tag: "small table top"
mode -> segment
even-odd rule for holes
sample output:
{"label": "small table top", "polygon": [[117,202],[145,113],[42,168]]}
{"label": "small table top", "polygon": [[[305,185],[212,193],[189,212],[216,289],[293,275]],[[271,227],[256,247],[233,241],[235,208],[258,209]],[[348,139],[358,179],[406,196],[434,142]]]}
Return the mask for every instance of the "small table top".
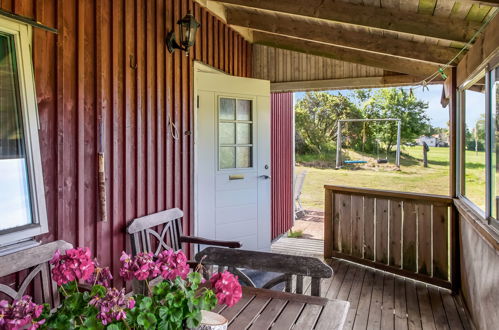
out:
{"label": "small table top", "polygon": [[260,330],[267,329],[291,329],[291,328],[303,330],[312,329],[342,329],[349,309],[349,302],[340,300],[332,300],[320,297],[316,297],[263,289],[248,287],[243,287],[243,295],[240,301],[235,305],[231,307],[224,306],[218,306],[214,311],[224,316],[229,322],[229,329],[256,329]]}

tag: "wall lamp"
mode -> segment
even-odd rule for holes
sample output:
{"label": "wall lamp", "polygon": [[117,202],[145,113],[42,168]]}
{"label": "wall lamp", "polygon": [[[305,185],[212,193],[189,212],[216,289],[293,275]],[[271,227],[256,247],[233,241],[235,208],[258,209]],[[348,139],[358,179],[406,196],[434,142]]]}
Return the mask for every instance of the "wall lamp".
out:
{"label": "wall lamp", "polygon": [[186,16],[185,16],[180,20],[176,23],[180,26],[180,38],[179,43],[176,41],[175,34],[173,30],[169,32],[166,38],[167,47],[170,53],[173,53],[175,49],[179,49],[185,51],[188,57],[190,47],[194,46],[196,35],[197,29],[201,26],[195,19],[191,12],[189,11]]}

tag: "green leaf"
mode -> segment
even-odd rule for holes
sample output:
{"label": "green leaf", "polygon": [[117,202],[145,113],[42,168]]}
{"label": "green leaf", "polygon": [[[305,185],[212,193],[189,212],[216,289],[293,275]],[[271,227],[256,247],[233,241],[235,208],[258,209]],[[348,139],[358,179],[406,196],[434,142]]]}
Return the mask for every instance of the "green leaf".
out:
{"label": "green leaf", "polygon": [[139,307],[140,310],[143,311],[148,311],[151,307],[153,302],[151,298],[149,297],[144,297],[141,301]]}
{"label": "green leaf", "polygon": [[92,297],[96,296],[103,297],[106,295],[107,289],[103,286],[98,284],[93,286],[91,291],[90,294]]}
{"label": "green leaf", "polygon": [[170,313],[170,309],[164,306],[159,308],[159,317],[161,320],[165,320],[169,317]]}
{"label": "green leaf", "polygon": [[198,310],[198,311],[190,313],[186,320],[186,326],[189,328],[193,328],[197,327],[200,323],[202,318],[201,311]]}
{"label": "green leaf", "polygon": [[106,329],[107,330],[120,330],[122,329],[121,324],[111,324],[107,326]]}
{"label": "green leaf", "polygon": [[151,328],[155,326],[157,322],[155,315],[151,313],[142,313],[138,316],[137,321],[137,323],[145,328]]}

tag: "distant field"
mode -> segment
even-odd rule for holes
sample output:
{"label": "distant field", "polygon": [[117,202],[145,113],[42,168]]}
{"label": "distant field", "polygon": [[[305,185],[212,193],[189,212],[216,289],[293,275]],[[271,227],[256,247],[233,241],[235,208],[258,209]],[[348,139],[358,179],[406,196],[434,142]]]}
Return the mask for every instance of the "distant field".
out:
{"label": "distant field", "polygon": [[[449,195],[449,148],[432,148],[428,154],[429,168],[424,168],[422,162],[422,146],[414,147],[402,147],[401,170],[395,170],[393,160],[387,166],[376,166],[372,165],[362,166],[350,169],[319,168],[326,165],[325,160],[313,162],[312,156],[297,156],[297,164],[307,164],[297,166],[296,173],[306,170],[308,171],[302,192],[302,202],[305,208],[312,209],[323,209],[324,192],[323,188],[324,184],[328,184],[392,190],[410,192],[414,192],[443,195]],[[479,152],[477,156],[474,151],[466,151],[466,161],[470,169],[466,177],[466,189],[468,197],[478,205],[484,204],[485,164],[484,152]],[[352,152],[348,152],[350,159],[368,159]],[[334,158],[326,162],[334,165]]]}

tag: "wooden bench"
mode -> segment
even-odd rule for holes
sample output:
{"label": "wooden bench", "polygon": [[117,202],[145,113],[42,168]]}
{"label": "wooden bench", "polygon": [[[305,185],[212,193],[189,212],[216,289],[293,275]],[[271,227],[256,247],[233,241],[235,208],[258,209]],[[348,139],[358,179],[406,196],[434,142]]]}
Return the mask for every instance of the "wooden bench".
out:
{"label": "wooden bench", "polygon": [[0,292],[8,296],[13,299],[20,299],[23,295],[27,294],[27,290],[33,286],[33,298],[36,303],[46,303],[53,307],[57,307],[60,303],[60,299],[56,283],[52,281],[50,261],[57,250],[62,253],[67,250],[72,248],[71,244],[61,240],[42,245],[17,252],[0,257],[0,278],[26,270],[29,272],[16,289],[4,284],[0,284]]}
{"label": "wooden bench", "polygon": [[288,255],[264,252],[243,250],[239,249],[235,250],[213,247],[208,247],[196,255],[196,261],[209,266],[218,266],[218,271],[224,270],[226,266],[230,272],[237,275],[242,283],[248,286],[256,287],[255,283],[240,269],[248,269],[263,272],[272,272],[282,274],[263,284],[262,288],[270,289],[281,283],[285,283],[285,288],[286,292],[292,292],[293,278],[296,278],[296,293],[302,294],[304,276],[311,276],[311,296],[320,296],[321,291],[320,284],[322,278],[330,278],[333,273],[332,268],[317,258],[301,256]]}

